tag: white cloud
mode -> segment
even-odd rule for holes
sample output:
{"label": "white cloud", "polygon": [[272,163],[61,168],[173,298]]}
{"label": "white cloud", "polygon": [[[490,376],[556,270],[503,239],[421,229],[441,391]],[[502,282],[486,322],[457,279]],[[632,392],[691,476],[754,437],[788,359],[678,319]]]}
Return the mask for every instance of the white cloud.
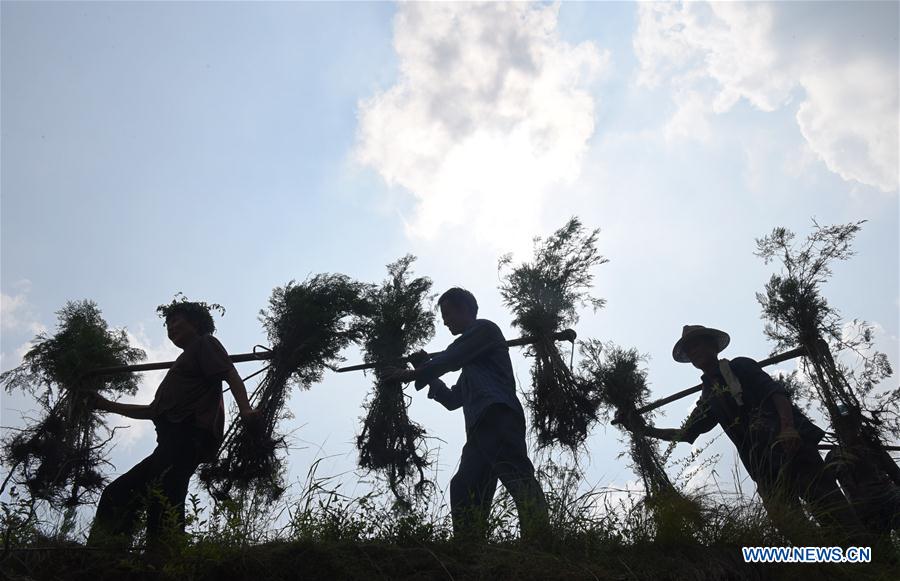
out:
{"label": "white cloud", "polygon": [[[829,169],[840,177],[891,192],[898,188],[898,73],[895,55],[879,49],[878,44],[864,40],[865,35],[882,36],[872,19],[885,18],[876,11],[868,18],[854,14],[856,20],[842,27],[843,8],[820,10],[788,3],[779,4],[690,2],[642,4],[639,9],[639,23],[632,43],[639,62],[638,84],[652,87],[670,83],[677,97],[689,90],[706,92],[709,109],[717,113],[729,112],[742,98],[761,111],[770,112],[790,104],[794,98],[801,95],[796,116],[799,128],[810,148]],[[686,115],[683,101],[671,123],[680,128],[679,117]],[[666,128],[667,137],[688,137],[688,132]],[[695,99],[691,107],[703,101]]]}
{"label": "white cloud", "polygon": [[408,235],[429,239],[446,227],[463,224],[481,240],[508,248],[510,238],[530,237],[537,227],[542,202],[554,185],[571,182],[579,175],[581,159],[594,129],[594,101],[585,86],[607,67],[609,55],[588,42],[573,46],[560,40],[557,26],[558,6],[513,3],[403,3],[395,19],[394,46],[399,60],[400,78],[394,86],[360,103],[356,158],[362,164],[374,168],[388,184],[408,190],[417,200],[416,212],[407,225]]}
{"label": "white cloud", "polygon": [[[3,333],[4,340],[19,341],[26,334],[34,336],[47,331],[47,327],[39,320],[27,296],[31,289],[31,283],[26,278],[17,282],[13,286],[18,292],[12,295],[0,292],[0,329]],[[30,339],[14,349],[11,356],[6,351],[9,347],[5,345],[4,350],[0,355],[0,369],[6,370],[18,366],[27,352],[32,346]]]}
{"label": "white cloud", "polygon": [[869,60],[862,60],[828,68],[812,68],[801,75],[800,80],[808,97],[799,107],[797,118],[802,134],[830,170],[848,181],[853,180],[888,191],[897,189],[898,179],[898,76],[895,69],[892,74],[884,70],[879,63]]}
{"label": "white cloud", "polygon": [[678,91],[674,98],[678,107],[676,112],[667,123],[664,129],[664,136],[667,141],[688,140],[695,140],[703,142],[710,142],[712,134],[709,121],[710,110],[701,92],[691,90]]}
{"label": "white cloud", "polygon": [[640,5],[638,29],[633,42],[640,68],[638,83],[654,86],[673,78],[679,85],[707,77],[715,79],[720,84],[712,107],[717,112],[728,111],[742,96],[764,111],[770,111],[781,105],[789,95],[793,83],[776,69],[777,54],[767,42],[772,26],[772,13],[765,4],[714,3],[707,6],[699,3],[655,3]]}
{"label": "white cloud", "polygon": [[14,296],[7,295],[4,293],[0,293],[0,326],[4,329],[14,328],[18,326],[18,320],[17,313],[22,310],[25,304],[25,296],[21,294]]}
{"label": "white cloud", "polygon": [[39,321],[27,299],[27,295],[30,285],[15,295],[8,295],[0,292],[0,329],[7,331],[29,331],[34,334],[46,331],[46,327]]}

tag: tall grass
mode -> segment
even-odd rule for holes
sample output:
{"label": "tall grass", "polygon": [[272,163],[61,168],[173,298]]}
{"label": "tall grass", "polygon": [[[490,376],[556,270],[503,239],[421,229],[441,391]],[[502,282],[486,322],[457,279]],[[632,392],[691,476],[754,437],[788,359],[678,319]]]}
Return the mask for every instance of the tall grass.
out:
{"label": "tall grass", "polygon": [[[504,490],[496,497],[490,516],[487,542],[472,544],[454,542],[446,496],[438,494],[411,504],[399,503],[387,487],[365,490],[367,482],[319,474],[321,460],[312,463],[304,481],[293,484],[278,502],[270,505],[249,494],[214,503],[192,494],[187,504],[187,534],[179,538],[178,557],[156,565],[165,579],[232,579],[265,576],[276,578],[509,578],[745,579],[770,578],[783,569],[742,564],[739,546],[780,546],[789,544],[770,523],[760,502],[738,487],[725,494],[714,485],[694,495],[705,511],[697,529],[677,539],[659,530],[658,506],[648,506],[643,491],[586,485],[580,469],[549,459],[538,467],[538,477],[547,495],[553,533],[542,545],[525,544],[520,538],[514,502]],[[9,576],[26,574],[27,578],[111,578],[150,572],[138,538],[133,551],[125,553],[94,553],[80,545],[77,530],[65,540],[33,516],[28,507],[11,499],[2,503],[2,528],[11,532],[0,570]],[[827,571],[825,578],[889,578],[889,568],[828,566],[809,566],[808,572]],[[682,510],[682,505],[675,503],[668,510]]]}

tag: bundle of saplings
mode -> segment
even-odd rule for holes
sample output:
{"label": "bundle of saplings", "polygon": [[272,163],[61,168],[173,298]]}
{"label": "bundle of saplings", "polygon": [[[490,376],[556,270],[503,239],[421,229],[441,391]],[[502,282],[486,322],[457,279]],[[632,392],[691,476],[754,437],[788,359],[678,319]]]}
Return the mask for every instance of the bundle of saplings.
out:
{"label": "bundle of saplings", "polygon": [[[624,349],[613,344],[592,340],[580,343],[580,378],[595,387],[601,404],[610,420],[618,414],[638,417],[636,410],[646,404],[649,396],[646,371],[641,368],[643,357],[634,349]],[[630,442],[629,450],[633,468],[641,478],[647,495],[645,501],[654,516],[658,539],[677,540],[693,527],[700,525],[700,505],[681,494],[673,485],[664,468],[664,463],[655,440],[651,439],[639,428],[627,432]]]}
{"label": "bundle of saplings", "polygon": [[[888,357],[874,348],[873,326],[858,320],[848,325],[822,293],[822,287],[832,275],[831,266],[836,261],[848,260],[854,253],[850,245],[864,222],[824,226],[813,221],[814,230],[803,242],[796,242],[794,233],[782,227],[774,229],[771,234],[757,241],[757,254],[767,262],[781,262],[781,271],[772,275],[765,287],[765,292],[756,294],[766,320],[765,335],[775,342],[778,350],[802,346],[807,351],[801,365],[827,413],[840,447],[827,456],[828,465],[838,466],[837,474],[846,495],[853,501],[855,510],[869,529],[882,535],[900,526],[900,467],[886,448],[886,442],[900,437],[900,388],[882,389],[880,383],[893,374]],[[842,357],[856,358],[859,364],[853,369],[841,362]]]}
{"label": "bundle of saplings", "polygon": [[[603,343],[597,340],[580,342],[580,370],[582,379],[593,384],[600,399],[601,406],[611,421],[617,414],[637,417],[636,410],[647,403],[649,392],[646,380],[647,372],[639,366],[644,358],[634,349],[624,349],[611,343]],[[642,479],[645,489],[650,496],[661,491],[675,491],[665,471],[655,440],[651,440],[639,430],[628,432],[630,439],[630,452],[635,470]]]}
{"label": "bundle of saplings", "polygon": [[[843,444],[859,441],[883,453],[885,438],[900,438],[900,389],[879,391],[875,387],[893,373],[886,354],[875,351],[872,326],[860,321],[848,326],[835,308],[830,305],[820,289],[831,276],[831,264],[835,261],[848,259],[854,255],[850,244],[864,222],[822,227],[814,221],[814,231],[801,243],[796,243],[794,233],[784,228],[775,228],[770,235],[757,240],[757,254],[767,262],[780,261],[782,266],[781,272],[772,275],[763,292],[756,294],[766,320],[765,335],[774,341],[779,351],[799,346],[805,347],[806,355],[802,361],[803,368],[830,416],[838,438]],[[859,356],[863,365],[857,372],[838,362],[840,352]],[[888,461],[886,468],[900,485],[900,470]]]}
{"label": "bundle of saplings", "polygon": [[[408,404],[400,381],[385,379],[391,367],[375,367],[375,382],[374,391],[365,406],[367,412],[357,441],[360,468],[380,472],[399,501],[407,501],[411,489],[416,496],[422,494],[428,482],[423,471],[429,464],[424,442],[425,430],[418,424],[411,421],[407,412]],[[370,289],[366,296],[368,315],[359,319],[365,363],[391,362],[403,357],[426,343],[434,334],[434,313],[430,303],[433,297],[429,295],[432,285],[431,279],[423,277],[411,278],[410,266],[416,257],[409,255],[387,266],[390,277],[380,286]],[[418,481],[411,484],[417,474]]]}
{"label": "bundle of saplings", "polygon": [[55,508],[66,507],[70,509],[87,502],[103,488],[104,480],[99,467],[106,462],[106,445],[111,435],[103,416],[94,409],[92,402],[94,393],[116,400],[121,395],[135,395],[139,379],[131,374],[92,376],[89,372],[97,368],[128,365],[144,359],[144,352],[131,346],[125,330],[109,328],[97,305],[91,300],[68,302],[58,313],[57,332],[52,336],[42,333],[35,338],[21,365],[0,375],[0,382],[8,392],[20,389],[32,395],[38,402],[40,417],[30,420],[23,429],[4,439],[2,443],[3,462],[10,470],[0,489],[0,493],[11,480],[26,487],[32,498],[47,501]]}
{"label": "bundle of saplings", "polygon": [[590,296],[594,267],[607,261],[597,250],[596,243],[599,229],[587,232],[575,216],[567,224],[545,240],[535,238],[534,260],[513,267],[509,254],[500,259],[500,271],[509,270],[503,275],[500,290],[505,305],[510,308],[514,316],[512,323],[525,335],[534,337],[537,341],[526,350],[526,355],[534,359],[531,371],[533,390],[526,395],[539,445],[543,447],[558,443],[574,452],[584,443],[590,427],[597,419],[598,397],[589,386],[580,383],[566,364],[551,335],[578,321],[577,307],[590,305],[597,310],[606,301]]}
{"label": "bundle of saplings", "polygon": [[251,405],[261,412],[262,420],[258,425],[246,426],[240,421],[232,422],[216,460],[200,469],[200,477],[215,499],[231,498],[234,493],[253,493],[268,501],[275,501],[284,492],[282,451],[286,448],[285,436],[277,431],[278,422],[291,416],[286,404],[291,388],[307,389],[322,378],[324,369],[342,360],[339,352],[360,335],[351,320],[363,307],[361,296],[366,286],[339,274],[318,274],[302,283],[291,282],[272,291],[268,309],[260,311],[260,317],[272,349],[272,356],[268,370],[251,397]]}

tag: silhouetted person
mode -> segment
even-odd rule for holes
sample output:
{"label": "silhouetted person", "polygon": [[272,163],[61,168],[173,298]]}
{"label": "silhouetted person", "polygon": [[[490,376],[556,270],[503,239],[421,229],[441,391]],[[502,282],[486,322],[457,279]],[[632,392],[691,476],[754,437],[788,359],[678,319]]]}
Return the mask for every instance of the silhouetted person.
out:
{"label": "silhouetted person", "polygon": [[95,405],[99,409],[137,419],[153,420],[156,430],[157,446],[149,456],[110,483],[101,495],[88,542],[95,545],[128,546],[137,525],[137,516],[140,508],[147,507],[147,547],[152,554],[164,550],[165,515],[174,513],[175,534],[184,532],[184,505],[190,478],[201,462],[213,459],[224,436],[224,406],[221,383],[227,380],[244,421],[255,422],[260,414],[250,406],[244,384],[221,343],[211,335],[215,327],[210,313],[198,305],[186,302],[173,306],[167,314],[165,322],[169,339],[183,351],[160,384],[150,405],[117,403],[98,396]]}
{"label": "silhouetted person", "polygon": [[[444,293],[438,301],[444,324],[457,339],[444,351],[426,360],[419,360],[414,370],[396,371],[395,377],[405,382],[415,381],[417,389],[429,385],[428,397],[437,401],[450,411],[463,407],[467,437],[457,472],[450,481],[451,511],[455,537],[482,538],[487,529],[487,521],[498,478],[515,500],[524,539],[537,540],[550,528],[545,497],[534,475],[534,468],[527,455],[525,418],[523,409],[517,397],[514,375],[504,336],[497,325],[487,319],[477,319],[478,306],[475,297],[465,289],[453,288]],[[450,389],[439,378],[442,374],[462,369],[456,384]]]}
{"label": "silhouetted person", "polygon": [[821,525],[842,525],[847,533],[855,536],[860,530],[860,523],[835,481],[825,470],[824,462],[816,447],[825,433],[810,421],[790,400],[781,383],[775,381],[752,359],[741,357],[731,360],[719,359],[718,355],[731,341],[725,332],[697,325],[684,327],[681,339],[674,345],[673,358],[679,362],[689,362],[702,371],[702,391],[696,406],[681,429],[664,429],[646,426],[640,416],[628,415],[616,417],[628,428],[662,440],[693,443],[698,436],[720,425],[736,447],[744,467],[757,485],[757,490],[773,522],[788,536],[800,512],[800,498],[804,499]]}

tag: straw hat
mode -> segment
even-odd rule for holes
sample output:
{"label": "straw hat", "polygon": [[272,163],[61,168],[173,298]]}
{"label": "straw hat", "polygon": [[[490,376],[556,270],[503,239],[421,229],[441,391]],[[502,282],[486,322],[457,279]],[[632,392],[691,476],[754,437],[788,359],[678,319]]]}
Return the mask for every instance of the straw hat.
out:
{"label": "straw hat", "polygon": [[684,351],[685,344],[689,341],[698,337],[705,336],[713,337],[716,341],[717,345],[717,352],[724,350],[730,342],[730,338],[728,334],[719,330],[705,327],[701,325],[685,325],[682,332],[682,336],[674,346],[672,355],[677,362],[689,363],[690,360]]}

